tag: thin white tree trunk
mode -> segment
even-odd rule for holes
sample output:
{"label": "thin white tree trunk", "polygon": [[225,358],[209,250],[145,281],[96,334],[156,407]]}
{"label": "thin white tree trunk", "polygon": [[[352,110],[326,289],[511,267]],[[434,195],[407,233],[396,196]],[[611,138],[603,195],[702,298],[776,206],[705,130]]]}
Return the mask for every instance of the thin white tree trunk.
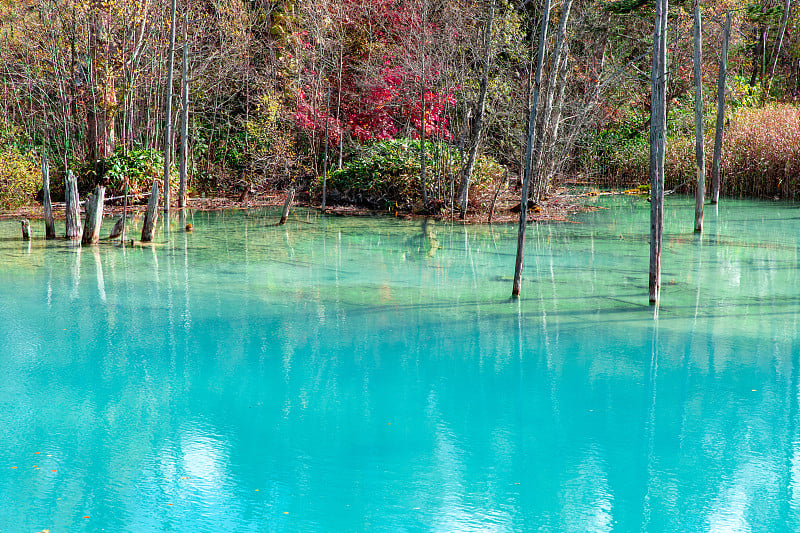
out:
{"label": "thin white tree trunk", "polygon": [[720,173],[721,153],[724,129],[725,107],[725,94],[727,67],[728,46],[731,28],[732,14],[729,10],[726,15],[719,67],[719,73],[717,93],[717,109],[714,150],[713,152],[711,194],[710,202],[714,204],[718,203],[720,191]]}
{"label": "thin white tree trunk", "polygon": [[512,294],[514,298],[519,297],[521,288],[521,278],[524,256],[524,246],[527,221],[527,212],[528,194],[531,178],[532,151],[535,140],[537,111],[546,44],[551,3],[550,0],[545,0],[543,11],[538,49],[534,88],[529,119],[525,156],[523,170],[524,174],[521,194],[517,249]]}
{"label": "thin white tree trunk", "polygon": [[174,54],[176,35],[176,6],[177,0],[172,0],[171,7],[171,16],[170,43],[168,55],[166,92],[164,118],[164,177],[163,181],[164,185],[164,212],[169,212],[170,204],[170,168],[171,164],[172,108],[172,98],[174,62]]}
{"label": "thin white tree trunk", "polygon": [[649,303],[657,303],[660,292],[661,259],[663,228],[663,208],[664,162],[666,134],[666,87],[667,83],[666,64],[666,47],[668,0],[656,0],[655,22],[653,44],[653,62],[651,84],[650,162],[651,194],[650,262],[649,275]]}
{"label": "thin white tree trunk", "polygon": [[702,232],[703,227],[705,184],[705,159],[703,133],[703,106],[702,83],[702,24],[699,0],[694,0],[694,75],[695,93],[694,104],[696,163],[697,177],[694,232]]}

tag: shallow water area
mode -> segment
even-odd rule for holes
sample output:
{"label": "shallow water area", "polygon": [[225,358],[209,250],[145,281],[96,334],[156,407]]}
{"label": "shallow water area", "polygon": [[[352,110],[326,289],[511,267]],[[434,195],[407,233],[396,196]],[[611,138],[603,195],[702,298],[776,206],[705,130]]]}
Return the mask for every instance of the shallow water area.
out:
{"label": "shallow water area", "polygon": [[64,240],[44,241],[42,222],[33,222],[34,242],[20,241],[18,221],[0,222],[0,531],[615,531],[800,531],[800,277],[798,273],[800,207],[790,203],[731,200],[706,208],[704,234],[693,234],[693,199],[667,197],[661,303],[657,309],[647,303],[649,204],[638,197],[596,198],[603,209],[577,216],[574,223],[532,224],[528,229],[522,299],[510,300],[517,225],[477,226],[365,217],[329,217],[296,209],[285,226],[275,226],[278,210],[172,213],[167,239],[162,225],[154,245],[78,247]]}

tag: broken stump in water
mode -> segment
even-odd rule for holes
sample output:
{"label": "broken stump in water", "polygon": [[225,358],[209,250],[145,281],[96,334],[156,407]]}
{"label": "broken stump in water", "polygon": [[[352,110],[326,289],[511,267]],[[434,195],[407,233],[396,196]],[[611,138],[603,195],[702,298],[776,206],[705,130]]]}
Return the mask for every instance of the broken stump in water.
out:
{"label": "broken stump in water", "polygon": [[43,157],[42,162],[43,199],[44,209],[44,217],[46,232],[46,238],[51,239],[55,238],[55,226],[51,200],[49,174],[49,166],[46,157]]}
{"label": "broken stump in water", "polygon": [[125,216],[121,216],[116,222],[112,228],[111,232],[108,239],[113,239],[117,238],[121,236],[125,225]]}
{"label": "broken stump in water", "polygon": [[31,239],[30,230],[30,222],[28,219],[24,219],[20,221],[21,225],[22,237],[23,240],[28,241]]}
{"label": "broken stump in water", "polygon": [[153,238],[158,215],[157,208],[158,208],[159,192],[159,181],[154,180],[150,198],[147,207],[143,224],[141,238],[141,242],[151,242]]}
{"label": "broken stump in water", "polygon": [[284,204],[280,220],[278,225],[282,225],[286,223],[288,216],[289,210],[294,197],[295,191],[293,187],[287,194],[286,200]]}
{"label": "broken stump in water", "polygon": [[94,194],[89,197],[86,202],[86,217],[83,230],[82,243],[84,245],[98,244],[99,240],[100,230],[102,222],[104,200],[105,198],[105,187],[98,185],[95,190]]}
{"label": "broken stump in water", "polygon": [[66,182],[65,197],[66,205],[65,222],[66,230],[65,235],[67,239],[78,240],[81,236],[81,225],[79,213],[80,208],[79,203],[79,199],[77,185],[77,179],[72,171],[68,169],[66,177]]}

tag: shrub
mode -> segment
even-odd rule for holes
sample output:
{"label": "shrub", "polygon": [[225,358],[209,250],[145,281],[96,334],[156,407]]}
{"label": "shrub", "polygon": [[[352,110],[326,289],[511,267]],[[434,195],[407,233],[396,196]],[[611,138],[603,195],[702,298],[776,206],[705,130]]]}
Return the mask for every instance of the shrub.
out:
{"label": "shrub", "polygon": [[[407,209],[422,202],[422,193],[420,179],[420,140],[398,139],[375,142],[362,146],[342,168],[329,173],[327,182],[328,192],[332,202],[341,201],[378,208],[394,207],[398,209]],[[457,149],[449,145],[436,145],[426,141],[425,150],[428,175],[429,198],[446,199],[452,194],[451,181],[457,188],[458,178],[452,172],[452,167],[459,167],[460,155]],[[470,190],[487,186],[494,179],[503,175],[503,168],[491,158],[481,157],[475,163]],[[312,194],[322,192],[322,177],[317,177],[312,185]],[[450,163],[450,171],[444,180],[442,173],[442,161]]]}
{"label": "shrub", "polygon": [[[164,161],[162,152],[154,150],[142,149],[135,149],[125,150],[118,148],[106,162],[105,184],[108,189],[107,196],[117,196],[124,194],[125,178],[129,179],[129,194],[132,195],[149,192],[154,179],[163,179],[163,169]],[[171,189],[177,189],[179,178],[173,165],[170,175]]]}
{"label": "shrub", "polygon": [[39,162],[31,152],[24,153],[14,148],[0,148],[0,204],[5,209],[12,209],[32,202],[41,186],[41,175],[39,169]]}
{"label": "shrub", "polygon": [[12,209],[33,201],[40,187],[41,175],[39,169],[39,162],[34,153],[24,148],[23,133],[18,127],[0,120],[0,206],[5,209]]}

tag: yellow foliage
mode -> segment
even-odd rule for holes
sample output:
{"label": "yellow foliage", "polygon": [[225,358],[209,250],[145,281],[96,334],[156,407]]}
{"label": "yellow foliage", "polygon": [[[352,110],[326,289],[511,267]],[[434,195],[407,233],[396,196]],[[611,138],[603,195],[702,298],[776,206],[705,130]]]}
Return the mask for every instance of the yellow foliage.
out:
{"label": "yellow foliage", "polygon": [[40,186],[39,164],[34,155],[30,153],[24,154],[12,148],[0,152],[0,207],[7,209],[12,209],[24,204],[32,202]]}

